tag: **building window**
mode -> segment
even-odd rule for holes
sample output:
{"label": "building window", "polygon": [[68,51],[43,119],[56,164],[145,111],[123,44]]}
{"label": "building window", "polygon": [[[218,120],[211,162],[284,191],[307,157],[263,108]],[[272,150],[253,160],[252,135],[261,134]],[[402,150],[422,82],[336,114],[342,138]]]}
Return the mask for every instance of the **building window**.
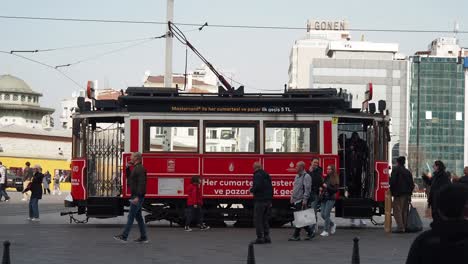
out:
{"label": "building window", "polygon": [[462,121],[463,120],[463,116],[462,112],[456,112],[456,120],[458,121]]}
{"label": "building window", "polygon": [[30,96],[28,96],[28,102],[31,102],[32,101],[32,97]]}
{"label": "building window", "polygon": [[21,101],[24,102],[25,100],[25,96],[23,95],[21,95]]}
{"label": "building window", "polygon": [[217,139],[217,130],[213,129],[214,130],[209,130],[208,135],[208,139]]}
{"label": "building window", "polygon": [[195,130],[191,128],[189,128],[188,131],[188,135],[190,136],[194,136],[194,132]]}
{"label": "building window", "polygon": [[6,99],[4,100],[10,100],[10,94],[5,94],[4,98]]}
{"label": "building window", "polygon": [[426,111],[425,116],[426,116],[426,120],[431,120],[432,118],[432,111]]}
{"label": "building window", "polygon": [[19,95],[15,94],[13,96],[13,101],[18,101],[18,96]]}

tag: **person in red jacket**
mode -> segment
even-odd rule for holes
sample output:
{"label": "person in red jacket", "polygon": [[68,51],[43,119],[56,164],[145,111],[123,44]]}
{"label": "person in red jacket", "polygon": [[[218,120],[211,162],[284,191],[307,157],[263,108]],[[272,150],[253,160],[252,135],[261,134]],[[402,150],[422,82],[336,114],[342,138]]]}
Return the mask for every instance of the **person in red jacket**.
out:
{"label": "person in red jacket", "polygon": [[201,230],[208,230],[210,227],[206,225],[203,221],[203,209],[202,211],[203,202],[201,190],[201,181],[200,176],[193,176],[191,180],[191,184],[188,188],[186,193],[188,194],[187,202],[187,206],[185,212],[185,226],[184,231],[191,232],[190,224],[191,224],[195,215],[197,216],[197,224],[199,224]]}

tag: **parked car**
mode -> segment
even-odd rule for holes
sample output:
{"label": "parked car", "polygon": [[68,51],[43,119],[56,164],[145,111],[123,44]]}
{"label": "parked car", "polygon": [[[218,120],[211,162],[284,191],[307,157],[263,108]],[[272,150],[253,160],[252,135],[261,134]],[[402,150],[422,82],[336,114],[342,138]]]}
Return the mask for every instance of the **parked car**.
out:
{"label": "parked car", "polygon": [[6,187],[9,188],[14,188],[19,192],[23,191],[23,181],[22,177],[18,176],[13,172],[9,170],[7,170],[7,178]]}

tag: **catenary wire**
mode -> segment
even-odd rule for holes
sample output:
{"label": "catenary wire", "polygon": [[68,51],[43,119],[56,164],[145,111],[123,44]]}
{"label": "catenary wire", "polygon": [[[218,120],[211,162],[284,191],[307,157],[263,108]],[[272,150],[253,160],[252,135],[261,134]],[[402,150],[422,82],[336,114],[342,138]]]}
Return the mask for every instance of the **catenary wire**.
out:
{"label": "catenary wire", "polygon": [[129,45],[116,49],[102,53],[94,55],[94,56],[79,60],[78,60],[74,62],[55,66],[55,68],[68,67],[81,63],[97,59],[104,56],[111,54],[116,53],[120,51],[135,47],[143,44],[147,43],[156,39],[164,38],[167,36],[165,35],[161,35],[163,36],[154,37],[150,39],[148,39]]}
{"label": "catenary wire", "polygon": [[20,58],[34,63],[39,64],[46,67],[56,71],[69,80],[75,84],[75,85],[81,89],[84,87],[81,85],[76,81],[68,75],[53,66],[27,57],[13,53],[12,53],[5,51],[0,51],[0,53],[2,53]]}
{"label": "catenary wire", "polygon": [[9,52],[14,53],[21,53],[19,52],[31,53],[46,52],[62,50],[71,49],[77,49],[81,48],[94,47],[107,45],[118,44],[148,40],[154,39],[156,37],[147,37],[145,38],[141,38],[124,40],[108,42],[101,42],[84,44],[68,46],[53,48],[43,49],[23,50],[13,50]]}
{"label": "catenary wire", "polygon": [[[158,21],[130,20],[122,20],[100,19],[92,19],[70,18],[48,17],[17,16],[12,16],[0,15],[0,19],[9,19],[32,20],[55,21],[80,22],[110,23],[139,24],[150,24],[167,25],[167,22]],[[434,30],[412,29],[393,29],[365,28],[351,28],[346,31],[367,32],[384,32],[407,33],[447,33],[468,34],[468,31],[458,30],[460,31],[446,30]],[[304,27],[278,26],[262,26],[254,25],[214,24],[210,24],[206,27],[221,28],[230,28],[253,29],[260,29],[283,30],[304,30],[308,28]],[[201,27],[205,24],[193,23],[173,23],[180,26],[188,26]]]}

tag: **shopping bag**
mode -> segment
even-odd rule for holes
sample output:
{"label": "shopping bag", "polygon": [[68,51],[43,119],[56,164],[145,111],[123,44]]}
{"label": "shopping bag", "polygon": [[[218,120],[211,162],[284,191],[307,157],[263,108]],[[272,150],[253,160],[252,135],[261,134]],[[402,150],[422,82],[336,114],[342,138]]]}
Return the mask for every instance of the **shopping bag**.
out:
{"label": "shopping bag", "polygon": [[311,208],[308,209],[294,212],[294,219],[293,223],[296,228],[299,228],[312,225],[316,223],[316,219],[314,210]]}
{"label": "shopping bag", "polygon": [[420,217],[419,214],[415,208],[410,204],[407,221],[406,232],[410,233],[415,232],[419,232],[423,230],[423,225]]}

